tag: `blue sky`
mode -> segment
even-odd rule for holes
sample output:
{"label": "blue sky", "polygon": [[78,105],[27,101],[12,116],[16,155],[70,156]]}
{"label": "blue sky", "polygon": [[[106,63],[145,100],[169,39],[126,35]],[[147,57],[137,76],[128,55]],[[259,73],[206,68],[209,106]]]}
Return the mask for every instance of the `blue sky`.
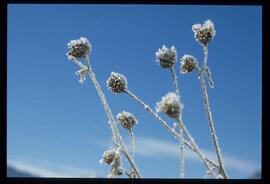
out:
{"label": "blue sky", "polygon": [[[179,59],[185,54],[190,54],[197,58],[201,65],[203,58],[202,47],[195,41],[191,28],[193,24],[202,23],[209,18],[214,22],[217,35],[209,45],[209,64],[215,84],[215,89],[208,89],[212,113],[226,168],[231,178],[247,178],[261,168],[261,113],[262,25],[262,8],[258,6],[201,6],[165,5],[28,5],[8,5],[8,27],[7,126],[8,164],[23,170],[49,177],[106,177],[109,167],[98,163],[103,151],[110,147],[111,134],[106,115],[93,85],[88,77],[83,86],[78,82],[79,78],[74,74],[79,68],[66,58],[67,43],[82,36],[89,39],[93,47],[90,57],[93,69],[115,116],[124,110],[131,112],[137,117],[139,123],[134,129],[136,148],[135,160],[143,176],[164,178],[179,177],[179,159],[177,151],[177,141],[155,120],[130,98],[123,94],[116,95],[107,90],[105,82],[112,71],[124,74],[128,79],[128,88],[152,107],[168,92],[174,90],[170,73],[155,62],[155,51],[163,45],[169,47],[174,45],[178,52],[178,62],[175,66],[178,72],[180,64]],[[202,150],[210,157],[214,157],[214,149],[210,135],[197,73],[184,75],[177,72],[182,98],[184,104],[183,117],[187,127]],[[189,178],[202,178],[205,174],[205,167],[194,154],[187,150],[186,155],[185,175]],[[118,126],[126,143],[129,143],[128,133]],[[160,115],[172,126],[172,121],[162,114]],[[127,167],[125,159],[123,164]]]}

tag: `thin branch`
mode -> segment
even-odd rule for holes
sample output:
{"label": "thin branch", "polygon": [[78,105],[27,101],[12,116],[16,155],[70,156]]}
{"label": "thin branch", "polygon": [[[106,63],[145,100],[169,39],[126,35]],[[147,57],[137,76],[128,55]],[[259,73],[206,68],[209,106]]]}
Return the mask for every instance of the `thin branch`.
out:
{"label": "thin branch", "polygon": [[[180,143],[180,177],[183,178],[184,178],[184,150],[183,135],[184,137],[183,132],[183,130],[178,122],[180,137],[181,135],[181,140],[179,141]],[[177,76],[174,68],[173,66],[170,70],[172,74],[173,80],[173,85],[174,83],[176,93],[179,99],[179,105],[180,109],[179,118],[182,122],[182,110],[181,106],[180,91],[177,80]]]}
{"label": "thin branch", "polygon": [[184,137],[183,129],[180,127],[179,126],[180,131],[180,135],[182,138],[182,140],[180,142],[180,177],[183,178],[184,178],[184,163],[185,165],[184,158],[184,150],[183,135]]}
{"label": "thin branch", "polygon": [[69,59],[71,59],[71,61],[72,61],[82,69],[86,69],[88,68],[84,65],[74,57],[70,56],[69,55]]}
{"label": "thin branch", "polygon": [[215,178],[216,178],[216,177],[212,169],[207,162],[206,163],[205,157],[201,151],[200,150],[195,141],[191,135],[188,131],[186,127],[185,126],[182,121],[180,121],[179,117],[177,120],[184,132],[188,137],[190,141],[193,146],[194,147],[195,147],[199,156],[202,160],[207,168],[209,170],[211,175]]}
{"label": "thin branch", "polygon": [[173,78],[173,85],[174,83],[176,93],[179,98],[180,101],[180,91],[177,80],[177,76],[174,68],[173,66],[170,70]]}
{"label": "thin branch", "polygon": [[221,153],[215,130],[214,124],[210,108],[208,96],[207,90],[204,77],[204,73],[207,67],[208,53],[208,47],[206,46],[203,47],[204,53],[204,62],[200,72],[200,78],[202,90],[204,101],[205,110],[207,115],[208,121],[209,123],[210,133],[212,137],[218,159],[219,166],[223,174],[225,179],[229,178],[225,170],[222,160]]}
{"label": "thin branch", "polygon": [[131,139],[132,153],[132,157],[134,160],[135,150],[135,140],[134,135],[132,129],[129,129],[130,139]]}

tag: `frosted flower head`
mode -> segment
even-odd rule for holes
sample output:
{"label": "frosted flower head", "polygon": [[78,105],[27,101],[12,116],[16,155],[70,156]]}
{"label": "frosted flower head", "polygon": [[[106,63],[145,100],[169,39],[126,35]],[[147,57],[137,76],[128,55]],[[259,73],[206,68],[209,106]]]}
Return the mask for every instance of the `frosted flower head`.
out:
{"label": "frosted flower head", "polygon": [[133,127],[134,127],[135,124],[137,124],[137,120],[134,115],[128,112],[124,111],[120,113],[117,116],[117,118],[123,128],[130,129]]}
{"label": "frosted flower head", "polygon": [[170,49],[168,48],[164,45],[163,45],[161,49],[160,47],[156,53],[156,60],[160,65],[163,68],[170,68],[176,63],[177,57],[177,51],[173,45]]}
{"label": "frosted flower head", "polygon": [[160,102],[157,102],[156,111],[158,112],[162,112],[164,113],[171,118],[175,118],[179,117],[180,111],[180,102],[178,97],[176,93],[172,92],[169,92],[166,96],[162,97],[162,98]]}
{"label": "frosted flower head", "polygon": [[193,70],[198,68],[198,63],[195,57],[194,57],[190,55],[184,55],[181,60],[181,63],[180,72],[184,74],[189,72],[193,71]]}
{"label": "frosted flower head", "polygon": [[85,58],[90,52],[92,47],[90,43],[86,38],[82,37],[80,39],[76,40],[71,40],[68,44],[68,48],[70,49],[67,54],[68,57],[73,57],[78,59],[83,58]]}
{"label": "frosted flower head", "polygon": [[108,78],[106,84],[107,82],[107,87],[114,93],[120,93],[125,91],[126,88],[127,90],[127,81],[124,75],[118,74],[120,73],[111,72],[111,76]]}
{"label": "frosted flower head", "polygon": [[214,26],[214,25],[211,20],[206,20],[203,25],[199,24],[196,24],[192,26],[192,29],[194,33],[194,36],[198,42],[205,46],[213,39],[216,33]]}
{"label": "frosted flower head", "polygon": [[108,178],[112,178],[116,176],[121,175],[122,173],[120,166],[121,165],[120,150],[119,148],[117,149],[116,150],[111,148],[112,149],[106,150],[103,154],[103,158],[98,162],[103,163],[110,165],[111,167],[110,172],[109,170]]}
{"label": "frosted flower head", "polygon": [[103,157],[100,161],[100,163],[112,164],[112,163],[116,157],[118,153],[115,149],[108,149],[110,150],[106,150],[103,154]]}

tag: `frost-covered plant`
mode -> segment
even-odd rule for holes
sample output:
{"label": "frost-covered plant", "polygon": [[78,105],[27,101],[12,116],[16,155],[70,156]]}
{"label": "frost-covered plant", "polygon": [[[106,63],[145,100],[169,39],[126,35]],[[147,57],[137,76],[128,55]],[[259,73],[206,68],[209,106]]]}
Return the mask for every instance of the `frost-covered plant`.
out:
{"label": "frost-covered plant", "polygon": [[[199,74],[199,78],[201,83],[203,98],[211,135],[212,136],[218,160],[218,164],[206,157],[197,144],[191,133],[188,131],[182,118],[183,114],[182,112],[183,106],[180,90],[177,80],[177,76],[174,67],[177,62],[177,51],[175,47],[167,48],[164,44],[155,54],[157,63],[163,68],[171,72],[173,84],[175,88],[175,92],[168,92],[156,105],[156,113],[152,108],[133,93],[127,86],[128,83],[126,78],[123,74],[112,72],[106,82],[108,89],[115,94],[123,93],[131,97],[149,113],[179,142],[180,148],[179,154],[180,158],[180,177],[184,179],[184,149],[189,149],[196,153],[206,167],[205,179],[210,177],[218,179],[228,178],[222,159],[220,148],[218,143],[208,97],[207,91],[207,87],[205,83],[206,76],[210,87],[213,88],[213,82],[210,69],[207,65],[208,55],[208,44],[215,37],[216,33],[213,22],[208,20],[201,24],[196,24],[191,27],[194,34],[195,39],[202,45],[204,53],[204,59],[201,67],[198,66],[199,62],[194,56],[185,54],[180,60],[180,73],[185,74],[196,70]],[[120,113],[116,117],[121,127],[129,131],[130,135],[132,149],[130,154],[117,127],[116,122],[102,90],[94,74],[90,64],[89,55],[93,47],[86,38],[81,37],[81,39],[69,41],[68,46],[69,50],[67,54],[68,58],[78,65],[80,69],[75,74],[80,77],[79,83],[83,84],[88,74],[96,89],[109,120],[109,124],[112,132],[112,147],[104,152],[100,162],[111,166],[108,178],[116,177],[122,174],[126,174],[130,178],[141,178],[139,171],[134,159],[135,149],[135,140],[133,132],[133,128],[138,121],[132,113],[124,111]],[[170,119],[175,121],[172,127],[158,114],[160,112],[166,114]],[[126,157],[130,167],[129,172],[122,167],[121,156]],[[82,64],[78,59],[85,59],[86,65]],[[179,131],[177,133],[177,127]]]}
{"label": "frost-covered plant", "polygon": [[135,125],[136,123],[137,125],[137,120],[133,114],[125,111],[122,112],[117,115],[117,118],[123,128],[128,129],[130,129],[134,127]]}
{"label": "frost-covered plant", "polygon": [[111,164],[115,158],[117,154],[119,154],[119,152],[118,152],[114,149],[108,149],[110,150],[106,150],[103,154],[103,158],[100,160],[100,164],[101,163]]}
{"label": "frost-covered plant", "polygon": [[196,69],[198,69],[198,63],[195,57],[194,57],[190,55],[184,55],[181,60],[181,62],[180,73],[184,73],[183,74],[191,72]]}
{"label": "frost-covered plant", "polygon": [[203,94],[205,110],[206,112],[209,125],[210,133],[212,137],[215,148],[216,153],[218,160],[220,170],[224,178],[228,178],[228,176],[225,170],[221,155],[221,152],[217,138],[213,120],[212,115],[210,108],[208,95],[207,90],[207,88],[205,84],[205,75],[206,75],[210,87],[213,88],[213,81],[211,75],[210,69],[207,65],[208,55],[208,43],[215,37],[216,33],[214,26],[214,25],[211,20],[206,20],[203,25],[199,24],[192,25],[192,29],[195,35],[196,40],[200,42],[203,47],[204,55],[204,59],[203,64],[201,68],[199,68],[199,78],[201,83],[202,93]]}
{"label": "frost-covered plant", "polygon": [[132,156],[134,159],[135,149],[135,140],[134,135],[132,129],[137,123],[138,125],[138,121],[133,114],[125,111],[122,112],[117,115],[118,122],[119,121],[121,125],[121,126],[129,131],[131,141],[132,149]]}
{"label": "frost-covered plant", "polygon": [[216,33],[214,26],[214,25],[211,20],[206,20],[203,25],[201,24],[196,24],[192,26],[192,29],[194,33],[194,36],[198,42],[205,46],[215,37]]}
{"label": "frost-covered plant", "polygon": [[108,175],[108,178],[111,178],[123,174],[121,167],[121,161],[119,149],[115,150],[116,149],[108,149],[110,150],[106,150],[103,154],[103,158],[100,161],[100,163],[104,163],[110,165],[111,165],[111,167],[110,171]]}
{"label": "frost-covered plant", "polygon": [[111,76],[108,78],[107,83],[107,87],[114,93],[121,93],[125,91],[126,88],[127,90],[127,81],[124,75],[118,74],[120,73],[111,72]]}
{"label": "frost-covered plant", "polygon": [[[102,90],[97,80],[90,64],[89,56],[88,55],[90,52],[90,48],[92,48],[90,42],[85,38],[81,38],[78,40],[73,40],[68,43],[68,48],[70,49],[67,54],[68,58],[78,65],[80,69],[76,74],[80,76],[80,81],[82,84],[85,79],[85,75],[88,74],[94,85],[96,89],[101,101],[107,115],[112,133],[112,140],[113,146],[114,146],[125,156],[129,163],[133,173],[134,173],[134,177],[140,178],[141,177],[139,173],[138,169],[133,158],[128,151],[126,146],[123,140],[117,127],[116,122]],[[108,177],[113,177],[117,175],[115,168],[119,165],[120,161],[116,161],[121,158],[118,159],[118,157],[112,166],[112,169],[109,174]],[[86,66],[81,63],[78,59],[79,59],[81,58],[85,59],[86,63]]]}
{"label": "frost-covered plant", "polygon": [[175,118],[179,117],[180,111],[180,104],[178,96],[173,92],[169,92],[166,96],[162,97],[161,101],[159,102],[157,102],[156,111],[158,112],[162,112],[164,113],[171,118]]}
{"label": "frost-covered plant", "polygon": [[84,58],[90,53],[92,47],[90,43],[86,38],[82,37],[80,39],[76,40],[71,40],[68,44],[68,48],[70,49],[67,54],[67,56],[71,56],[77,58],[77,59]]}
{"label": "frost-covered plant", "polygon": [[162,48],[158,49],[158,51],[156,53],[156,62],[160,64],[159,65],[163,68],[170,68],[176,63],[177,57],[177,51],[173,45],[170,49],[168,48],[164,45],[163,44]]}

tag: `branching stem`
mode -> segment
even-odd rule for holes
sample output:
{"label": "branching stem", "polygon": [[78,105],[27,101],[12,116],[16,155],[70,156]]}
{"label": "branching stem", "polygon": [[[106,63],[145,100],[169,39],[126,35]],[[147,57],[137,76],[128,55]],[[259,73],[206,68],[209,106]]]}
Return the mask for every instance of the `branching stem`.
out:
{"label": "branching stem", "polygon": [[207,68],[208,52],[208,47],[206,46],[203,47],[204,53],[204,60],[203,65],[200,71],[200,78],[202,90],[204,101],[205,110],[207,115],[208,121],[209,123],[210,133],[212,137],[215,148],[216,154],[217,156],[220,169],[223,174],[225,179],[229,178],[228,177],[223,164],[222,160],[221,153],[215,130],[214,124],[210,108],[208,96],[207,90],[205,82],[204,73],[205,75],[205,69]]}
{"label": "branching stem", "polygon": [[132,168],[136,174],[138,178],[141,178],[140,174],[134,161],[129,154],[127,149],[120,134],[115,122],[114,117],[111,111],[104,94],[99,84],[91,67],[90,63],[89,56],[86,56],[85,58],[87,66],[88,67],[86,67],[73,57],[72,59],[79,67],[84,69],[86,68],[88,69],[88,73],[97,91],[103,106],[105,110],[109,120],[110,127],[112,131],[113,137],[113,143],[117,145],[119,143],[121,150],[124,154],[126,157]]}
{"label": "branching stem", "polygon": [[[126,89],[125,92],[125,93],[131,97],[142,106],[144,107],[146,111],[147,111],[156,119],[171,133],[172,133],[177,140],[181,141],[182,137],[173,129],[156,113],[148,106],[150,105],[145,104],[143,101],[130,91],[131,90]],[[204,156],[204,155],[201,154],[200,150],[198,150],[198,146],[194,145],[194,140],[193,139],[189,141],[193,142],[193,143],[190,144],[189,142],[184,139],[183,140],[184,144],[186,145],[196,153],[198,154],[205,164],[211,173],[214,178],[215,176],[212,170],[208,164],[209,163],[211,163],[213,165],[218,166],[215,164]],[[182,128],[184,128],[183,125]],[[188,137],[191,138],[193,137]]]}

